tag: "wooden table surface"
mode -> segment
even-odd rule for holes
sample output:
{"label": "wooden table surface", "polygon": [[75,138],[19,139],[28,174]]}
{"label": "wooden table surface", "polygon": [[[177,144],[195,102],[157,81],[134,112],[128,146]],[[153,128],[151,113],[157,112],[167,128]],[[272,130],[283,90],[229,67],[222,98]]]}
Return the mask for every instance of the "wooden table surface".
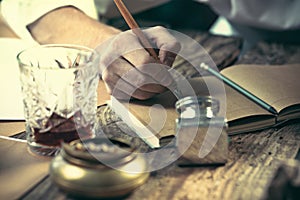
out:
{"label": "wooden table surface", "polygon": [[[299,150],[300,144],[300,121],[295,121],[280,128],[238,135],[230,137],[229,154],[229,159],[225,166],[215,167],[185,168],[178,167],[175,164],[153,173],[150,178],[145,184],[134,191],[127,199],[266,199],[269,185],[273,178],[281,161],[295,158]],[[228,38],[216,37],[201,33],[193,35],[211,54],[220,67],[222,68],[234,63],[284,64],[285,63],[299,63],[300,46],[269,43],[260,43],[252,50],[247,53],[238,61],[235,60],[240,47],[240,40],[235,38]],[[73,199],[60,190],[46,176],[45,179],[30,191],[24,194],[23,199]],[[113,132],[113,135],[121,134],[119,127],[122,122],[108,107],[104,106],[98,109],[99,122],[107,132]],[[187,76],[192,76],[192,72],[186,69],[182,69]]]}
{"label": "wooden table surface", "polygon": [[[152,174],[147,182],[132,193],[125,199],[168,199],[266,199],[269,185],[275,174],[277,169],[281,162],[290,159],[295,159],[298,153],[300,145],[300,121],[298,120],[279,128],[232,136],[230,137],[229,152],[229,159],[225,166],[213,167],[183,168],[179,167],[174,164]],[[189,32],[189,34],[199,42],[210,54],[220,68],[223,68],[236,63],[276,64],[295,63],[300,63],[300,46],[294,45],[261,42],[237,60],[239,54],[242,41],[237,38],[216,37],[205,33],[195,33]],[[42,181],[28,191],[24,191],[22,199],[62,199],[72,199],[74,198],[59,190],[57,186],[52,183],[47,175]],[[98,113],[99,124],[108,132],[119,135],[123,132],[117,127],[126,126],[108,107],[104,106],[99,108]],[[187,76],[193,76],[193,71],[186,69],[179,64],[177,69]],[[5,123],[1,122],[1,127],[7,127]]]}

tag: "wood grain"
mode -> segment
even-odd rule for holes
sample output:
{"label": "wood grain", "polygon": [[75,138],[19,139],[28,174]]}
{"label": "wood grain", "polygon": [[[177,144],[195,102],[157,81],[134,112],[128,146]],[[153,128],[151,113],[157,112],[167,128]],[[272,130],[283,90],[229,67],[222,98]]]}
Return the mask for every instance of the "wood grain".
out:
{"label": "wood grain", "polygon": [[136,191],[129,199],[211,199],[261,199],[265,196],[266,189],[279,165],[279,159],[290,158],[295,156],[299,148],[300,134],[298,133],[300,129],[300,123],[297,126],[293,125],[277,130],[270,130],[262,132],[237,136],[232,137],[229,149],[229,161],[224,167],[200,168],[180,168],[173,166],[165,170],[158,173],[150,179],[148,183]]}

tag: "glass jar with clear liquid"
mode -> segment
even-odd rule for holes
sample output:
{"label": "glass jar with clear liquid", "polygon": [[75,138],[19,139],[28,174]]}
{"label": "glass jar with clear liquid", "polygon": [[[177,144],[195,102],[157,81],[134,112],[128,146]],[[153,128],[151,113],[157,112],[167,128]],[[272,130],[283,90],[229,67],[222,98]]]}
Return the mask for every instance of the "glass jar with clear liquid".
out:
{"label": "glass jar with clear liquid", "polygon": [[176,103],[176,110],[179,115],[176,121],[176,146],[179,154],[181,155],[178,161],[179,165],[210,165],[223,164],[226,162],[228,151],[228,139],[226,130],[228,126],[225,118],[221,116],[218,116],[220,105],[218,100],[210,96],[190,96],[180,99]]}

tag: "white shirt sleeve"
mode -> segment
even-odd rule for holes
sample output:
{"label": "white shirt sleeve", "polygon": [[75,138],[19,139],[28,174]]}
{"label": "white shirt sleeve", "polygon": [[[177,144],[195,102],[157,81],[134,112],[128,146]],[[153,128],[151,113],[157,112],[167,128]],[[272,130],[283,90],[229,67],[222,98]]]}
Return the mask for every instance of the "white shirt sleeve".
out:
{"label": "white shirt sleeve", "polygon": [[[161,5],[170,1],[172,0],[123,0],[124,3],[128,9],[131,13],[136,13]],[[120,16],[120,12],[117,9],[113,0],[95,0],[95,3],[99,14],[107,18],[111,18],[118,17]]]}
{"label": "white shirt sleeve", "polygon": [[212,9],[229,20],[236,23],[248,26],[265,29],[274,30],[280,30],[295,29],[300,28],[300,1],[298,0],[235,0],[194,0],[199,2],[208,3]]}
{"label": "white shirt sleeve", "polygon": [[93,0],[2,0],[1,5],[1,11],[3,16],[7,23],[14,31],[20,38],[33,41],[31,35],[26,27],[28,25],[47,13],[57,8],[70,5],[78,8],[84,12],[88,15],[94,18],[98,17]]}

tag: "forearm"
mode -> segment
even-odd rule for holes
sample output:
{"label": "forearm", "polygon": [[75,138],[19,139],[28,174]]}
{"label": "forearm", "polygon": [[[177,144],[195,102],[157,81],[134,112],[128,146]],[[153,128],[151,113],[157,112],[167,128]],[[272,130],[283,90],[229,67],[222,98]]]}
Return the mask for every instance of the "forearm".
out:
{"label": "forearm", "polygon": [[112,36],[117,34],[121,31],[107,25],[101,23],[96,20],[91,18],[86,15],[81,11],[74,7],[69,6],[67,7],[62,7],[54,10],[46,14],[31,24],[27,27],[31,34],[34,39],[41,44],[58,43],[62,43],[75,44],[87,46],[91,48],[94,48],[107,39]]}

